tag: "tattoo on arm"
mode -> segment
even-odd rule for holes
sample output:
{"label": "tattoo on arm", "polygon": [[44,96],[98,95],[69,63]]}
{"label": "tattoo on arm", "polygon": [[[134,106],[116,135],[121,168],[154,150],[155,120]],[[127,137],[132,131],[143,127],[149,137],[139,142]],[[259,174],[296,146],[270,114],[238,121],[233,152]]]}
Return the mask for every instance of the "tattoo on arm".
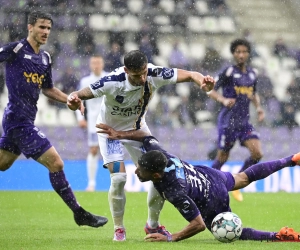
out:
{"label": "tattoo on arm", "polygon": [[81,100],[86,100],[94,98],[94,96],[89,87],[85,87],[87,88],[84,88],[80,90],[77,92],[78,96]]}

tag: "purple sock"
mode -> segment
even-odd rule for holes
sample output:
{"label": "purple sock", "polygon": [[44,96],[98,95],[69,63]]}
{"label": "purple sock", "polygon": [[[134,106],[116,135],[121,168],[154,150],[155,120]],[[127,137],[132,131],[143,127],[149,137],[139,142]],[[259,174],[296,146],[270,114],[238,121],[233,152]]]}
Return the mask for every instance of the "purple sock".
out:
{"label": "purple sock", "polygon": [[268,232],[260,231],[250,228],[243,228],[242,234],[241,235],[239,239],[242,240],[257,240],[261,241],[266,240],[275,240],[275,235],[278,233],[274,232]]}
{"label": "purple sock", "polygon": [[240,170],[239,173],[242,172],[243,172],[249,167],[253,165],[258,163],[260,161],[258,160],[253,160],[250,156],[244,163],[244,164]]}
{"label": "purple sock", "polygon": [[220,170],[224,163],[221,162],[217,160],[214,160],[213,165],[212,163],[212,168],[215,169]]}
{"label": "purple sock", "polygon": [[71,188],[65,176],[64,171],[58,171],[60,172],[50,173],[49,172],[49,176],[51,184],[53,188],[59,195],[63,200],[69,207],[73,212],[78,209],[80,208],[80,206],[77,201]]}
{"label": "purple sock", "polygon": [[292,160],[293,155],[285,158],[283,158],[279,160],[261,163],[259,163],[250,167],[243,172],[248,176],[250,182],[256,181],[262,179],[263,179],[275,172],[285,167],[291,166],[295,166],[295,164]]}

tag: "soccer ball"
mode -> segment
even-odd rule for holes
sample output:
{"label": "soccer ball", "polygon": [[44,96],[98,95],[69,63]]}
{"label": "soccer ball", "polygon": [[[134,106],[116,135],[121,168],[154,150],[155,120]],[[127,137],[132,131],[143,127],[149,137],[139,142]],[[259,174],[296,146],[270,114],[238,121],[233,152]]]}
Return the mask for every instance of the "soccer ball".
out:
{"label": "soccer ball", "polygon": [[215,238],[221,242],[228,243],[235,241],[241,236],[242,230],[242,222],[240,218],[235,214],[231,212],[224,212],[217,215],[212,222],[211,227],[211,231]]}

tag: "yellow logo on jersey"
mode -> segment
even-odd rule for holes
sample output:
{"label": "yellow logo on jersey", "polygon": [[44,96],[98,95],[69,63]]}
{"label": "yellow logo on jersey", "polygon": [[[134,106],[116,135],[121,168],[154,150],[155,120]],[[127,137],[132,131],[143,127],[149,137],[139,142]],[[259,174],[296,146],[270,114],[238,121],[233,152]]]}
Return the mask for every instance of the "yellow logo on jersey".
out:
{"label": "yellow logo on jersey", "polygon": [[234,88],[236,92],[237,95],[242,94],[242,95],[246,95],[249,97],[247,98],[252,98],[253,94],[253,87],[241,86],[235,86]]}
{"label": "yellow logo on jersey", "polygon": [[41,88],[43,82],[44,76],[44,75],[39,76],[37,73],[30,73],[24,72],[24,76],[25,76],[28,83],[31,82],[36,83],[34,84],[38,84],[38,87]]}

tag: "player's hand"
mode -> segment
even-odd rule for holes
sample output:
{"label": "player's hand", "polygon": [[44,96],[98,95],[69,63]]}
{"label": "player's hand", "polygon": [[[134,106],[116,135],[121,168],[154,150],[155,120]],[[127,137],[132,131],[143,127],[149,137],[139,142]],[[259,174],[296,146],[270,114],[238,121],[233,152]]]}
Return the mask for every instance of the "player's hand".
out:
{"label": "player's hand", "polygon": [[204,76],[204,78],[202,82],[201,86],[200,86],[203,91],[208,92],[212,90],[214,88],[215,82],[214,78],[208,75],[206,76]]}
{"label": "player's hand", "polygon": [[80,120],[78,123],[78,125],[79,127],[84,129],[87,128],[87,121],[85,120]]}
{"label": "player's hand", "polygon": [[121,138],[120,137],[119,132],[113,129],[113,128],[108,125],[102,123],[96,124],[96,128],[98,128],[102,130],[98,130],[97,133],[107,134],[109,139],[117,140]]}
{"label": "player's hand", "polygon": [[265,117],[265,113],[263,109],[259,107],[258,109],[257,107],[257,114],[258,122],[262,122],[263,121]]}
{"label": "player's hand", "polygon": [[226,107],[231,108],[235,105],[236,99],[232,98],[225,98],[222,102],[222,104]]}
{"label": "player's hand", "polygon": [[84,111],[84,107],[81,101],[81,100],[76,94],[72,93],[68,96],[67,100],[67,104],[68,108],[74,111],[78,109],[83,113]]}
{"label": "player's hand", "polygon": [[154,233],[152,234],[148,234],[144,239],[145,241],[150,242],[156,242],[163,241],[167,241],[167,236],[163,235],[159,233]]}

